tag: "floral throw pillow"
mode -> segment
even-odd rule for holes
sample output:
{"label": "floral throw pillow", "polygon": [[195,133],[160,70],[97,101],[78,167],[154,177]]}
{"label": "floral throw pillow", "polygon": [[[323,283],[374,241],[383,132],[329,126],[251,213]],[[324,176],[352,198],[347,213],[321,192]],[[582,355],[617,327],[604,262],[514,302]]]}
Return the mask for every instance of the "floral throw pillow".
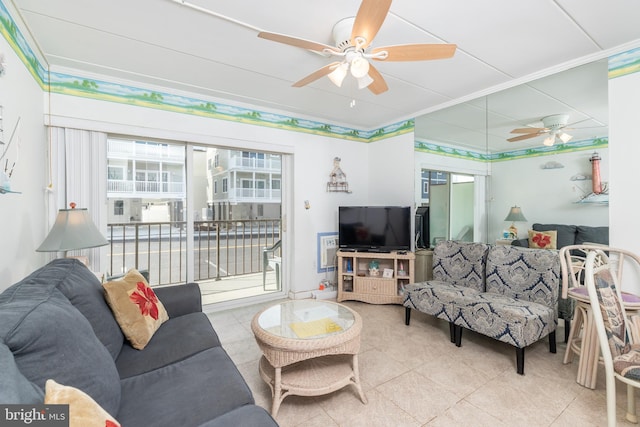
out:
{"label": "floral throw pillow", "polygon": [[111,309],[115,318],[124,334],[134,348],[141,350],[146,346],[162,323],[168,320],[168,314],[163,305],[145,279],[137,270],[131,269],[122,279],[111,281],[103,284],[105,294],[105,298]]}
{"label": "floral throw pillow", "polygon": [[87,394],[76,388],[59,384],[50,378],[45,384],[45,393],[44,404],[69,404],[69,427],[120,427],[120,424],[107,412]]}
{"label": "floral throw pillow", "polygon": [[529,248],[550,249],[557,249],[557,230],[543,231],[539,231],[529,230],[528,232]]}

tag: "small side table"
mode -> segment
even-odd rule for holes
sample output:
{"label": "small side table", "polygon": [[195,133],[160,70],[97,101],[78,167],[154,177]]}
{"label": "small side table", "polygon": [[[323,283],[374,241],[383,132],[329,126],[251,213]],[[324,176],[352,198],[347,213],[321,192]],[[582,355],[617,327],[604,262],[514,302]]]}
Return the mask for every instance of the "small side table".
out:
{"label": "small side table", "polygon": [[311,396],[327,394],[349,385],[353,385],[363,403],[367,403],[359,378],[358,355],[362,322],[361,317],[355,312],[342,304],[321,300],[292,300],[275,305],[256,314],[253,319],[251,325],[256,341],[264,354],[259,363],[259,371],[262,378],[271,388],[273,399],[271,413],[275,418],[283,399],[290,395]]}
{"label": "small side table", "polygon": [[515,239],[497,239],[495,243],[497,245],[511,245],[512,243]]}

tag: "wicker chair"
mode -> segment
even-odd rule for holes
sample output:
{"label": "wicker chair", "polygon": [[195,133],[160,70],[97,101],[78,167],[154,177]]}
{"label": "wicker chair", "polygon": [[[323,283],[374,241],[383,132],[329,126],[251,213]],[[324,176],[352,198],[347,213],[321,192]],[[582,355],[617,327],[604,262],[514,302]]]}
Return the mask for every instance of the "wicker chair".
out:
{"label": "wicker chair", "polygon": [[601,250],[590,251],[587,256],[585,266],[585,281],[592,307],[600,307],[592,310],[605,368],[608,427],[616,426],[616,378],[627,385],[627,410],[626,419],[633,423],[637,422],[635,405],[634,388],[640,388],[640,341],[638,341],[638,316],[628,319],[622,299],[621,288],[622,266],[626,259],[635,264],[634,268],[640,267],[640,258],[627,251],[607,248],[608,254]]}
{"label": "wicker chair", "polygon": [[[587,255],[593,251],[605,251],[606,254],[613,255],[618,261],[611,265],[621,275],[625,257],[629,252],[597,244],[566,246],[560,249],[559,254],[561,263],[562,285],[561,298],[571,300],[575,308],[568,336],[563,363],[566,364],[572,362],[575,356],[579,357],[577,377],[576,381],[581,385],[595,390],[597,378],[597,373],[600,357],[599,345],[591,311],[591,303],[585,285],[585,272]],[[623,291],[622,296],[622,302],[626,310],[635,312],[640,309],[640,297]]]}

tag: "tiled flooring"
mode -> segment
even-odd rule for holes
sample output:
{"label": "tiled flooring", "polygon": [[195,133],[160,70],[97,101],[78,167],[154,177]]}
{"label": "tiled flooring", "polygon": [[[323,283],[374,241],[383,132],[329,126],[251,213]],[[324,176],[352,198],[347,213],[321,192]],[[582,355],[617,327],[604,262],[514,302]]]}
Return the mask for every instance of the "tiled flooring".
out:
{"label": "tiled flooring", "polygon": [[[515,351],[513,347],[464,330],[461,349],[450,342],[448,324],[413,310],[410,326],[404,326],[404,308],[396,305],[373,305],[356,302],[344,302],[363,317],[362,344],[359,359],[361,378],[368,401],[366,405],[359,400],[354,389],[348,387],[327,396],[311,397],[290,396],[285,399],[276,418],[281,426],[329,427],[338,426],[492,426],[606,426],[606,405],[603,367],[599,368],[597,390],[589,390],[575,383],[577,362],[563,366],[562,361],[566,345],[559,341],[556,355],[548,352],[548,340],[544,340],[526,349],[524,376],[517,375],[515,367]],[[257,404],[269,409],[271,402],[270,390],[259,376],[257,365],[261,354],[250,329],[251,317],[272,302],[208,314],[226,350],[233,359],[252,390]],[[625,421],[626,388],[617,384],[618,426],[633,425]],[[557,337],[565,336],[561,326]]]}

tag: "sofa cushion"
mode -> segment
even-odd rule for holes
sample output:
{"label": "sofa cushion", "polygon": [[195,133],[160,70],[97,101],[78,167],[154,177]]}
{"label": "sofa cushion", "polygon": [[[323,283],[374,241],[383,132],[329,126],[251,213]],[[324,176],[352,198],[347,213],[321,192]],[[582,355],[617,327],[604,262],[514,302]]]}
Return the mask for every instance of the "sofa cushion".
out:
{"label": "sofa cushion", "polygon": [[553,250],[535,249],[501,245],[491,247],[487,257],[487,280],[486,288],[487,292],[499,294],[525,301],[536,302],[552,308],[556,311],[560,284],[560,266],[557,251]]}
{"label": "sofa cushion", "polygon": [[269,426],[277,427],[278,425],[275,421],[264,408],[254,405],[244,405],[222,415],[199,426],[200,427],[218,427],[241,426],[260,426],[264,427]]}
{"label": "sofa cushion", "polygon": [[116,417],[124,426],[140,426],[151,425],[155,427],[196,426],[228,412],[239,406],[254,403],[251,392],[237,368],[222,347],[215,347],[198,353],[191,357],[156,370],[122,380],[122,404]]}
{"label": "sofa cushion", "polygon": [[480,291],[465,286],[453,284],[441,281],[432,281],[416,283],[405,286],[405,296],[403,304],[405,307],[412,308],[447,321],[452,321],[454,314],[453,309],[455,300],[464,295],[478,295]]}
{"label": "sofa cushion", "polygon": [[146,347],[142,350],[137,350],[126,343],[115,363],[122,379],[154,370],[184,359],[197,353],[213,347],[219,346],[220,342],[207,316],[202,311],[170,319],[160,327]]}
{"label": "sofa cushion", "polygon": [[88,394],[110,413],[116,413],[120,402],[120,383],[114,360],[106,348],[96,336],[92,327],[88,321],[52,283],[32,280],[27,278],[4,291],[0,296],[0,340],[4,341],[14,355],[16,364],[25,377],[43,389],[47,379],[53,379],[60,383],[79,388]]}
{"label": "sofa cushion", "polygon": [[546,224],[534,223],[531,228],[536,231],[546,231],[555,230],[557,233],[557,250],[565,246],[576,244],[575,243],[576,234],[577,230],[577,226],[573,225],[555,224]]}
{"label": "sofa cushion", "polygon": [[529,238],[528,246],[529,248],[546,249],[557,249],[557,230],[543,231],[528,230],[528,240]]}
{"label": "sofa cushion", "polygon": [[57,287],[90,323],[97,337],[108,350],[114,360],[118,356],[124,341],[124,337],[108,306],[105,301],[101,284],[95,275],[81,262],[76,259],[68,258],[60,258],[52,261],[23,280],[31,282],[37,285],[49,285]]}
{"label": "sofa cushion", "polygon": [[47,380],[45,387],[45,393],[44,404],[58,404],[69,405],[69,426],[95,427],[120,427],[120,424],[88,395],[82,391],[76,388],[59,384],[53,380]]}
{"label": "sofa cushion", "polygon": [[555,310],[545,305],[517,299],[502,295],[486,292],[473,297],[462,297],[457,302],[457,313],[454,320],[455,324],[517,347],[522,348],[534,343],[555,330],[557,325]]}
{"label": "sofa cushion", "polygon": [[5,404],[39,404],[43,402],[44,393],[40,388],[30,381],[21,373],[16,364],[12,353],[6,345],[0,343],[0,403]]}
{"label": "sofa cushion", "polygon": [[122,279],[111,281],[103,284],[106,299],[122,331],[134,348],[141,350],[146,346],[162,323],[168,320],[168,315],[163,305],[145,279],[137,270],[131,269]]}
{"label": "sofa cushion", "polygon": [[474,243],[451,241],[443,241],[438,243],[434,249],[433,260],[433,279],[453,284],[469,287],[480,291],[484,291],[485,285],[485,267],[486,257],[489,245],[482,243]]}
{"label": "sofa cushion", "polygon": [[577,226],[577,232],[575,242],[576,245],[581,245],[587,243],[595,243],[600,244],[609,245],[609,226],[600,226],[596,227],[592,226]]}

